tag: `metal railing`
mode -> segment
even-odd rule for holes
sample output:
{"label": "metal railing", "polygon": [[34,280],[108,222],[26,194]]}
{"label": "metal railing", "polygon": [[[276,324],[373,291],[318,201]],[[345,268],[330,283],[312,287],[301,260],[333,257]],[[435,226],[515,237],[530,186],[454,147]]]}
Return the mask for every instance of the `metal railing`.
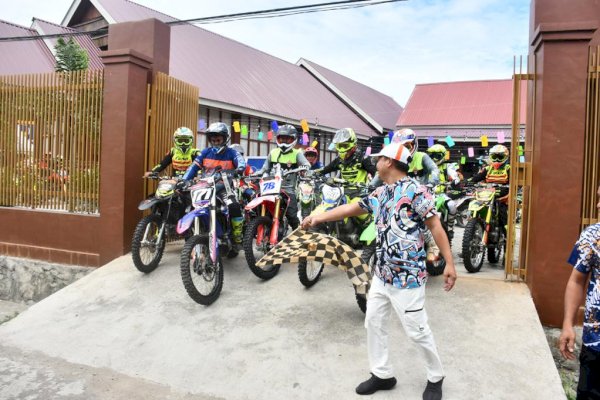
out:
{"label": "metal railing", "polygon": [[82,213],[98,213],[100,143],[103,90],[103,70],[55,73],[5,76],[0,76],[0,206],[63,211]]}
{"label": "metal railing", "polygon": [[584,148],[582,194],[582,204],[581,229],[600,221],[596,206],[597,202],[597,192],[599,184],[600,172],[600,165],[599,161],[600,155],[600,52],[600,46],[591,46],[589,50],[588,63],[588,73],[586,103],[586,118]]}
{"label": "metal railing", "polygon": [[[179,127],[185,126],[196,132],[198,117],[198,109],[199,89],[192,85],[157,71],[154,77],[153,84],[148,86],[147,120],[146,159],[145,164],[147,172],[161,161],[173,145],[173,133]],[[147,182],[144,192],[144,196],[153,193],[156,188],[156,182]],[[170,166],[163,174],[167,175],[172,173]]]}

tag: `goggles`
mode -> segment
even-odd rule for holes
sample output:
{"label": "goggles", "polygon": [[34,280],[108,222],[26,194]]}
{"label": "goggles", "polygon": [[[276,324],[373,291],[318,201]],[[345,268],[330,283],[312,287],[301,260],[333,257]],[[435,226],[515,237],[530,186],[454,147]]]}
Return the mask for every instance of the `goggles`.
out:
{"label": "goggles", "polygon": [[490,157],[491,160],[495,162],[498,162],[503,161],[506,159],[506,155],[502,154],[491,154]]}
{"label": "goggles", "polygon": [[193,141],[193,139],[188,137],[183,137],[185,138],[177,138],[175,139],[175,143],[179,145],[191,145]]}
{"label": "goggles", "polygon": [[277,137],[277,141],[278,143],[282,143],[291,144],[295,139],[294,137],[290,136],[283,136],[283,135]]}
{"label": "goggles", "polygon": [[445,154],[441,153],[430,153],[430,156],[432,160],[436,161],[440,161],[445,158]]}
{"label": "goggles", "polygon": [[345,151],[349,150],[354,147],[354,144],[350,143],[340,143],[336,144],[336,149],[340,150],[341,151]]}

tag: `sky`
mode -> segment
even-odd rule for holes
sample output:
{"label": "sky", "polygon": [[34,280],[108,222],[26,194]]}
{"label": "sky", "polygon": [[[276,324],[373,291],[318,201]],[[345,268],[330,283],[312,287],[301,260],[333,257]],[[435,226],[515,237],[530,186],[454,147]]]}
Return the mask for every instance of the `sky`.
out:
{"label": "sky", "polygon": [[[514,56],[526,58],[529,29],[529,0],[407,0],[394,3],[347,10],[303,14],[292,16],[200,25],[202,27],[293,63],[304,58],[373,88],[393,98],[400,106],[405,106],[416,84],[489,79],[511,79]],[[327,2],[327,0],[218,0],[135,0],[135,2],[180,19],[188,19],[234,13]],[[0,19],[29,27],[33,17],[60,24],[73,0],[0,0]]]}

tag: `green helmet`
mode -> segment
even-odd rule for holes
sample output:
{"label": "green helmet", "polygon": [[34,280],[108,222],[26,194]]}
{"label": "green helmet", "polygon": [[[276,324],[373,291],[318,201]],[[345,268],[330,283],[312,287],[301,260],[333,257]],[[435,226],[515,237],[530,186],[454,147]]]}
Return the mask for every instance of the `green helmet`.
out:
{"label": "green helmet", "polygon": [[193,145],[194,138],[194,134],[189,128],[185,127],[180,127],[174,132],[173,137],[173,141],[176,148],[180,151],[184,153]]}
{"label": "green helmet", "polygon": [[352,156],[356,149],[357,141],[356,134],[352,128],[345,128],[338,130],[335,134],[332,142],[335,146],[336,151],[341,159],[344,160]]}
{"label": "green helmet", "polygon": [[429,148],[428,147],[427,152],[433,161],[438,165],[442,164],[445,158],[447,151],[446,149],[443,145],[439,144],[435,144]]}

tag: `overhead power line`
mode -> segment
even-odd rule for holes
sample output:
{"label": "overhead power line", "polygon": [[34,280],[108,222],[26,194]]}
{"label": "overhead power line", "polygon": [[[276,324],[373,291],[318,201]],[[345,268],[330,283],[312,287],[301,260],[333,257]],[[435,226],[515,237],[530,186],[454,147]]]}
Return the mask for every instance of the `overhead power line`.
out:
{"label": "overhead power line", "polygon": [[[345,0],[333,2],[288,7],[254,11],[189,19],[166,22],[167,25],[196,24],[200,24],[221,23],[242,20],[265,18],[274,18],[301,14],[330,11],[343,10],[399,2],[408,0]],[[40,39],[88,35],[102,35],[108,33],[108,28],[101,28],[93,31],[83,32],[72,32],[56,34],[38,35],[11,37],[0,37],[0,42],[36,40]]]}

